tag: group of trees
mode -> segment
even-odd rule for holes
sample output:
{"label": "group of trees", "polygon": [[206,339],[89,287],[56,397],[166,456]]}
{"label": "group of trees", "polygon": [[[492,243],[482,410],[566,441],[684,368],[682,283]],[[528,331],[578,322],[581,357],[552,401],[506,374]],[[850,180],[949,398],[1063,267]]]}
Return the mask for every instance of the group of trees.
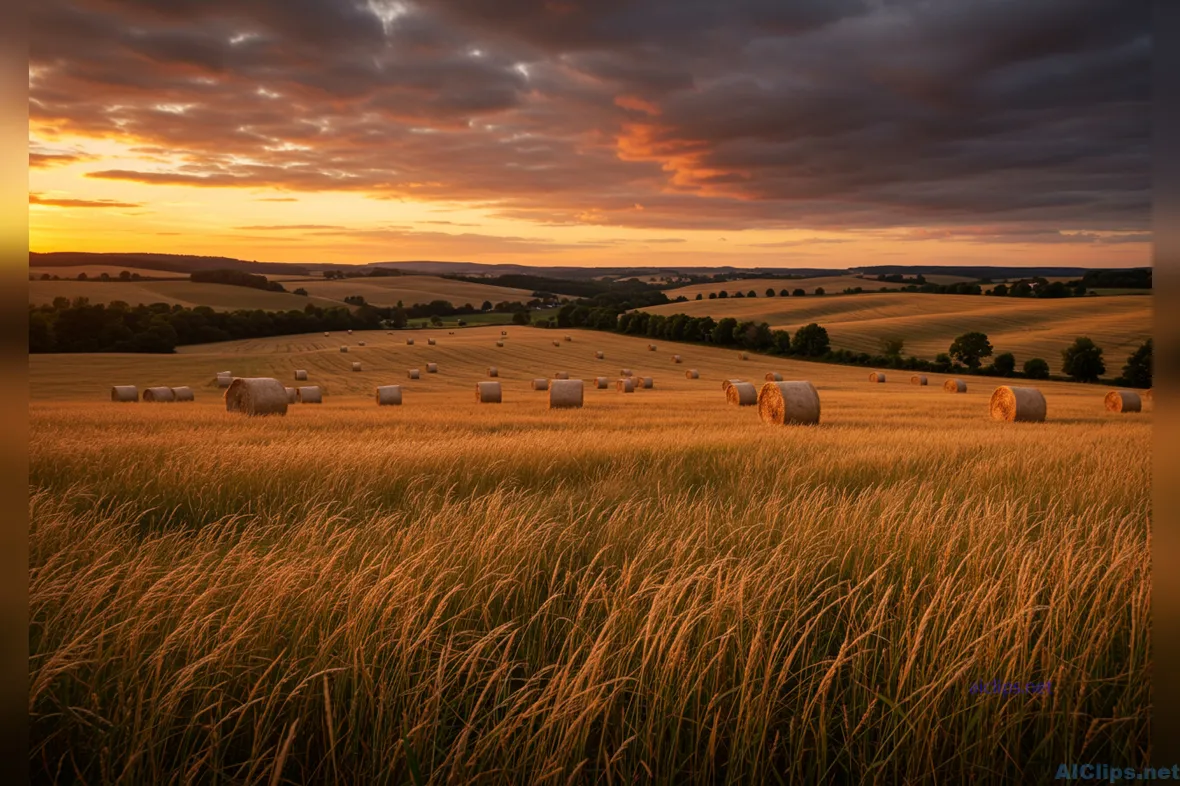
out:
{"label": "group of trees", "polygon": [[[708,293],[708,299],[746,298],[755,298],[759,296],[756,290],[751,289],[745,292],[737,291],[731,295],[727,290],[721,290]],[[784,297],[792,296],[801,297],[807,294],[805,290],[801,288],[788,289],[783,288],[778,291],[777,296]],[[764,293],[764,297],[775,297],[776,293],[773,287],[768,287]],[[814,291],[815,295],[822,296],[826,293],[823,287],[817,287]],[[672,302],[683,302],[688,300],[682,296]],[[698,293],[695,298],[697,301],[704,299],[702,293]]]}
{"label": "group of trees", "polygon": [[190,280],[197,283],[212,283],[248,287],[267,291],[282,292],[286,291],[281,283],[269,281],[265,275],[253,274],[238,270],[220,269],[196,271],[190,274]]}
{"label": "group of trees", "polygon": [[[114,281],[139,281],[144,279],[140,273],[124,270],[119,272],[115,277],[106,272],[102,272],[96,277],[92,278],[84,271],[79,273],[75,280],[84,281],[92,280],[105,282]],[[38,278],[43,281],[54,281],[61,280],[57,274],[43,273]],[[34,276],[30,276],[30,280],[34,280]]]}
{"label": "group of trees", "polygon": [[379,267],[360,267],[360,268],[345,270],[340,269],[332,270],[324,270],[322,273],[323,278],[330,280],[342,280],[348,278],[377,277],[386,277],[401,276],[405,274],[401,271],[396,269]]}

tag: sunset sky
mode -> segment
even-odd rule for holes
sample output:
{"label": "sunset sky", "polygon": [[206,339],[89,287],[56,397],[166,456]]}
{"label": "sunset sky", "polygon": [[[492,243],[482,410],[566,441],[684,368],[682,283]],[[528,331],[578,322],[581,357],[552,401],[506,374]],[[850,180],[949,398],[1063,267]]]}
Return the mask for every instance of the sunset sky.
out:
{"label": "sunset sky", "polygon": [[41,0],[30,7],[30,249],[36,251],[132,251],[222,255],[263,261],[346,262],[425,259],[546,265],[710,265],[832,267],[881,264],[1138,265],[1150,264],[1149,0],[648,0],[434,0],[418,3],[381,0]]}

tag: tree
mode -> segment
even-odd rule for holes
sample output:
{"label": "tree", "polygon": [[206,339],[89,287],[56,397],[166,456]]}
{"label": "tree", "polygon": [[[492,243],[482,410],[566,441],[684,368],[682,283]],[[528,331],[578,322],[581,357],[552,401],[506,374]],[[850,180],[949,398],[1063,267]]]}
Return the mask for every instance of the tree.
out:
{"label": "tree", "polygon": [[1122,370],[1122,378],[1124,383],[1131,387],[1144,388],[1152,388],[1153,370],[1153,341],[1150,337],[1133,353],[1129,356],[1126,364]]}
{"label": "tree", "polygon": [[765,293],[766,298],[767,297],[773,297],[775,296],[775,292],[773,288],[774,287],[768,287]]}
{"label": "tree", "polygon": [[82,281],[84,281],[88,279],[88,275],[84,272],[82,272],[78,274],[77,280]]}
{"label": "tree", "polygon": [[737,320],[727,316],[719,321],[713,331],[713,343],[720,345],[731,345],[736,343],[735,331],[738,325]]}
{"label": "tree", "polygon": [[512,318],[512,323],[518,325],[528,325],[530,322],[529,312],[525,310],[518,310],[513,313]]}
{"label": "tree", "polygon": [[779,296],[784,297],[786,297],[790,295],[790,291],[786,288],[782,288],[779,293]]}
{"label": "tree", "polygon": [[756,298],[757,294],[755,290],[749,290],[746,296],[750,298]]}
{"label": "tree", "polygon": [[792,342],[792,351],[796,354],[808,357],[817,357],[826,354],[830,349],[829,339],[826,329],[815,323],[811,323],[797,330]]}
{"label": "tree", "polygon": [[900,357],[904,347],[904,339],[899,337],[883,338],[880,342],[881,349],[884,355],[889,358],[893,358]]}
{"label": "tree", "polygon": [[308,296],[307,290],[303,288],[298,288],[293,291],[293,294],[301,296]]}
{"label": "tree", "polygon": [[1005,352],[996,355],[993,361],[993,368],[996,373],[1002,376],[1008,376],[1014,372],[1016,365],[1016,360],[1013,354],[1009,352]]}
{"label": "tree", "polygon": [[442,325],[442,319],[437,315],[431,315],[430,320],[431,324],[437,326]]}
{"label": "tree", "polygon": [[481,306],[481,311],[485,312],[492,311],[493,305],[489,300],[484,300]]}
{"label": "tree", "polygon": [[1001,283],[996,285],[995,285],[991,291],[991,294],[995,296],[1008,296],[1008,288],[1005,284]]}
{"label": "tree", "polygon": [[709,292],[708,295],[708,299],[716,299],[717,297],[717,293],[715,292]]}
{"label": "tree", "polygon": [[729,298],[728,297],[728,292],[725,290],[720,290],[717,294],[718,298],[723,299]]}
{"label": "tree", "polygon": [[119,279],[123,281],[131,281],[131,274],[128,270],[124,270],[119,273]]}
{"label": "tree", "polygon": [[778,354],[786,355],[791,353],[791,336],[789,332],[785,330],[774,330],[772,333],[772,340],[774,351]]}
{"label": "tree", "polygon": [[699,301],[700,300],[702,300],[702,293],[697,293],[696,297],[695,299]]}
{"label": "tree", "polygon": [[815,290],[815,295],[820,296],[822,296],[826,294],[825,289],[822,287],[817,287]]}
{"label": "tree", "polygon": [[792,295],[797,297],[799,296],[803,296],[806,294],[803,288],[797,288],[793,290]]}
{"label": "tree", "polygon": [[993,349],[985,333],[978,332],[968,332],[955,339],[948,350],[952,358],[974,370],[980,366],[982,358],[991,356]]}
{"label": "tree", "polygon": [[1080,382],[1095,382],[1106,370],[1102,356],[1103,350],[1087,337],[1078,337],[1071,346],[1062,351],[1063,365],[1063,370],[1065,374]]}
{"label": "tree", "polygon": [[1049,364],[1044,360],[1040,358],[1032,358],[1024,363],[1023,368],[1024,373],[1028,378],[1035,379],[1048,379],[1050,372]]}

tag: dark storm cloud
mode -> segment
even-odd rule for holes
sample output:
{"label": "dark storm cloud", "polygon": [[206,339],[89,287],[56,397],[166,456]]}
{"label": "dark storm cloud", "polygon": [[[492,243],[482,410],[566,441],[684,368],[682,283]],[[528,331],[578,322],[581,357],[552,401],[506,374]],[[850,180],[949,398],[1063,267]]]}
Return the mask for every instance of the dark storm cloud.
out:
{"label": "dark storm cloud", "polygon": [[967,236],[1018,240],[1020,228],[1040,234],[1146,230],[1149,212],[1149,6],[1148,0],[774,1],[653,0],[649,2],[549,0],[394,2],[218,0],[45,0],[32,11],[30,118],[63,131],[126,139],[152,151],[143,169],[100,167],[89,176],[146,183],[363,192],[379,198],[448,199],[484,206],[502,216],[553,225],[586,224],[673,229],[948,227],[1000,227],[1000,231]]}

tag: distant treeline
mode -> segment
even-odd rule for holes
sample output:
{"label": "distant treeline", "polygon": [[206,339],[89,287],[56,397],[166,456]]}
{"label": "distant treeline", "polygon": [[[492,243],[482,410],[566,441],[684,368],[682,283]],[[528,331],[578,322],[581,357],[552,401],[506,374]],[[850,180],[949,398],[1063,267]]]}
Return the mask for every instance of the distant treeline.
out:
{"label": "distant treeline", "polygon": [[492,277],[482,277],[445,274],[441,278],[495,286],[528,290],[532,292],[534,297],[549,298],[556,298],[558,292],[563,294],[580,298],[593,298],[601,296],[610,296],[624,298],[637,298],[645,301],[662,295],[661,286],[636,280],[616,281],[562,279],[524,274],[508,274]]}
{"label": "distant treeline", "polygon": [[208,283],[240,286],[275,292],[287,292],[281,283],[269,281],[266,276],[244,272],[239,270],[221,269],[194,271],[190,276],[191,281],[197,283]]}

